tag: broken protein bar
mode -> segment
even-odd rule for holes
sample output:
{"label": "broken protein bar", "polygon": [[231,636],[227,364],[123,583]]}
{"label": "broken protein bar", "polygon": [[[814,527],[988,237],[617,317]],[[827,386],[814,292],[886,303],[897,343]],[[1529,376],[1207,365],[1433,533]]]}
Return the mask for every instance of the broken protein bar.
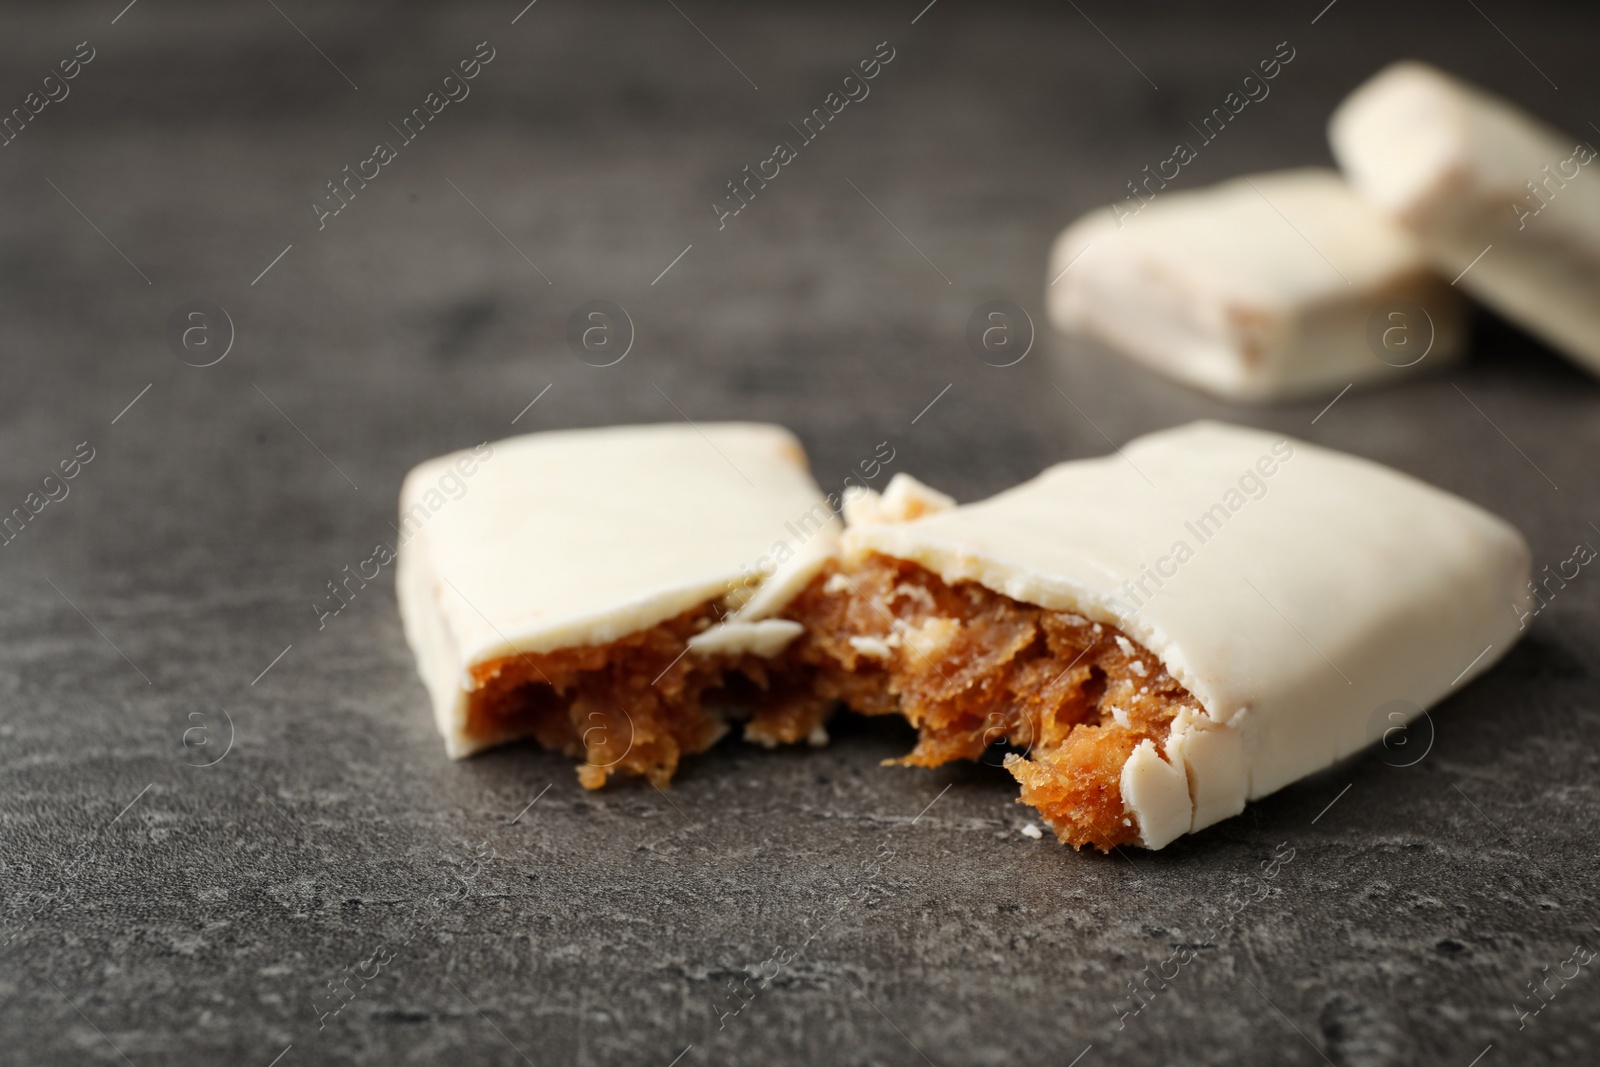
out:
{"label": "broken protein bar", "polygon": [[[757,743],[826,742],[826,718],[841,703],[864,715],[902,714],[919,734],[901,765],[932,767],[1007,746],[1006,766],[1059,839],[1076,847],[1163,846],[1359,749],[1492,665],[1519,636],[1529,566],[1527,545],[1512,527],[1467,502],[1374,463],[1260,431],[1199,422],[1135,440],[1109,457],[1063,463],[994,498],[962,507],[901,473],[882,494],[858,490],[844,502],[844,535],[788,432],[767,426],[646,427],[544,434],[499,442],[460,498],[443,502],[401,547],[398,582],[403,619],[450,753],[458,757],[510,739],[529,738],[582,759],[580,782],[595,789],[619,772],[666,785],[682,755],[705,750],[739,721]],[[422,464],[407,480],[401,506],[414,507],[467,452]]]}

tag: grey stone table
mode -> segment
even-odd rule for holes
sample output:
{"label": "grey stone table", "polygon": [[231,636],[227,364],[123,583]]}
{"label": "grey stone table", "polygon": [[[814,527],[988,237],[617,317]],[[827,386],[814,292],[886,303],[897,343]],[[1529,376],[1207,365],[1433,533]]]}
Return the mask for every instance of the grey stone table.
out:
{"label": "grey stone table", "polygon": [[[1597,120],[1594,5],[1299,3],[1169,13],[1103,2],[1002,6],[953,0],[771,7],[694,2],[387,4],[10,2],[0,13],[0,107],[37,108],[0,151],[0,510],[55,496],[0,551],[0,1021],[3,1064],[871,1064],[1593,1063],[1600,1054],[1600,979],[1580,963],[1596,942],[1599,578],[1586,569],[1560,589],[1507,660],[1434,711],[1431,743],[1360,755],[1162,853],[1081,854],[1020,833],[1031,817],[999,768],[881,769],[910,742],[903,726],[847,718],[827,751],[760,752],[731,741],[689,763],[669,793],[634,785],[585,794],[565,759],[526,746],[446,761],[404,645],[387,570],[331,616],[326,586],[388,541],[400,477],[426,456],[515,432],[642,421],[773,419],[797,430],[829,489],[886,441],[899,469],[972,500],[1062,460],[1199,416],[1243,421],[1367,455],[1460,493],[1515,521],[1551,568],[1599,535],[1600,386],[1509,326],[1484,316],[1468,364],[1397,388],[1266,410],[1214,403],[1043,329],[1021,364],[985,366],[963,339],[974,307],[1009,298],[1041,321],[1045,249],[1059,226],[1116,198],[1283,41],[1295,58],[1179,179],[1190,188],[1248,171],[1328,161],[1322,124],[1340,95],[1392,57],[1432,58],[1586,135]],[[878,75],[741,210],[720,220],[712,204],[881,47]],[[635,337],[620,364],[575,359],[564,337],[573,310],[599,298],[627,309]]]}

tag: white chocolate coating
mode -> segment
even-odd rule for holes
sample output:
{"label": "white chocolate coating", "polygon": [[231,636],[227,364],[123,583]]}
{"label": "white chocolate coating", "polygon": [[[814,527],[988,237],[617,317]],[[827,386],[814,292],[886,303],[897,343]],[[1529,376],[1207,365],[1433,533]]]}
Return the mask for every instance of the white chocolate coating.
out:
{"label": "white chocolate coating", "polygon": [[[1051,319],[1061,330],[1089,335],[1186,384],[1229,399],[1265,401],[1304,396],[1441,365],[1462,352],[1464,303],[1433,271],[1409,235],[1365,203],[1331,170],[1309,169],[1251,176],[1197,191],[1165,191],[1121,226],[1107,210],[1094,211],[1069,227],[1056,241],[1050,260],[1047,296]],[[1368,342],[1368,320],[1385,304],[1404,301],[1420,304],[1431,318],[1432,348],[1411,367],[1409,354],[1380,360]],[[1424,344],[1429,326],[1422,322],[1407,324]]]}
{"label": "white chocolate coating", "polygon": [[[780,610],[833,553],[840,525],[809,473],[803,451],[791,434],[776,426],[731,423],[626,427],[533,434],[430,460],[412,470],[403,484],[397,590],[405,629],[451,756],[460,757],[504,739],[466,736],[466,670],[502,656],[608,643],[738,591],[748,609],[698,636],[705,650],[775,654],[799,627],[760,617]],[[465,487],[454,500],[439,490],[441,479]],[[781,596],[761,583],[777,567]]]}
{"label": "white chocolate coating", "polygon": [[1600,373],[1600,162],[1587,139],[1570,138],[1505,102],[1418,62],[1391,65],[1359,88],[1336,110],[1329,128],[1333,152],[1359,194],[1414,233],[1442,272],[1476,297],[1590,368]]}
{"label": "white chocolate coating", "polygon": [[[1264,796],[1367,745],[1393,722],[1370,725],[1379,708],[1400,699],[1425,709],[1498,659],[1518,639],[1529,564],[1528,548],[1515,528],[1468,502],[1377,464],[1263,431],[1202,422],[1136,439],[1108,457],[1064,463],[995,498],[907,522],[851,526],[843,538],[847,555],[874,551],[917,563],[948,582],[972,580],[1015,600],[1114,624],[1148,648],[1205,709],[1204,716],[1179,714],[1164,748],[1169,767],[1156,767],[1154,746],[1124,767],[1124,797],[1151,848],[1235,814],[1247,800]],[[1187,788],[1174,787],[1179,766]]]}

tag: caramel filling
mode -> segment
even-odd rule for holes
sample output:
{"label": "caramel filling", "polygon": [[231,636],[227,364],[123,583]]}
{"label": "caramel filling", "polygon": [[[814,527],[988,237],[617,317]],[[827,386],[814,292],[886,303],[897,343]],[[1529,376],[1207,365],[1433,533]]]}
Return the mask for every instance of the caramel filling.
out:
{"label": "caramel filling", "polygon": [[957,759],[978,759],[995,743],[1018,750],[1004,762],[1023,787],[1020,801],[1036,808],[1061,840],[1080,848],[1087,843],[1105,851],[1139,837],[1136,819],[1125,811],[1120,785],[1122,768],[1138,743],[1149,738],[1160,752],[1178,710],[1201,707],[1150,653],[1113,626],[1024,604],[968,581],[950,585],[918,565],[877,554],[844,568],[832,564],[784,613],[807,627],[786,656],[815,670],[815,691],[867,714],[902,713],[919,732],[918,744],[899,764],[933,767]]}
{"label": "caramel filling", "polygon": [[780,655],[771,660],[752,655],[704,654],[686,650],[687,639],[714,623],[717,610],[708,604],[608,644],[506,656],[472,667],[466,736],[497,741],[531,737],[544,747],[584,760],[577,773],[584,788],[599,789],[613,773],[647,778],[658,787],[665,786],[676,771],[680,756],[707,750],[728,731],[730,721],[745,721],[745,738],[768,746],[826,737],[821,728],[832,711],[832,702],[813,693],[808,674]]}

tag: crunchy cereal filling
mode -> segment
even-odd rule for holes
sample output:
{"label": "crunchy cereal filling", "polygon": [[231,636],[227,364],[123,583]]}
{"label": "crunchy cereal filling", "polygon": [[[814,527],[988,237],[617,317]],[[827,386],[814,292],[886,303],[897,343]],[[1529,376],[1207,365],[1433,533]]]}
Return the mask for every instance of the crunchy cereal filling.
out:
{"label": "crunchy cereal filling", "polygon": [[1153,655],[1114,626],[1018,602],[970,581],[950,584],[914,563],[874,554],[850,565],[829,564],[782,613],[806,630],[776,657],[685,651],[688,639],[717,621],[717,607],[708,604],[609,644],[503,657],[473,668],[468,717],[469,737],[528,738],[584,761],[577,772],[585,788],[600,788],[612,774],[646,777],[659,787],[668,784],[682,755],[705,751],[741,720],[746,738],[768,745],[825,739],[823,727],[838,701],[865,715],[902,714],[919,732],[918,744],[896,764],[933,767],[958,759],[978,759],[997,744],[1011,748],[1004,764],[1022,786],[1020,801],[1035,807],[1063,842],[1106,850],[1139,839],[1137,819],[1124,808],[1121,769],[1141,740],[1152,740],[1160,752],[1178,711],[1201,706]]}
{"label": "crunchy cereal filling", "polygon": [[1113,626],[1015,601],[971,581],[951,585],[916,564],[874,554],[850,566],[829,566],[785,612],[807,628],[786,655],[816,670],[815,690],[868,714],[902,713],[919,732],[919,742],[900,764],[933,767],[955,759],[978,759],[992,744],[1003,743],[1018,751],[1005,764],[1022,785],[1021,801],[1035,807],[1064,842],[1106,849],[1138,839],[1137,820],[1125,810],[1120,785],[1122,768],[1138,743],[1150,738],[1160,751],[1179,709],[1200,705],[1148,651]]}
{"label": "crunchy cereal filling", "polygon": [[672,779],[682,755],[704,752],[727,732],[731,721],[745,721],[745,738],[768,746],[826,738],[822,728],[834,704],[812,693],[809,675],[781,656],[770,660],[752,655],[685,653],[687,640],[716,621],[718,609],[708,604],[608,644],[508,656],[472,668],[467,727],[468,737],[532,738],[545,747],[585,761],[578,771],[580,783],[590,789],[601,788],[612,774],[646,777],[659,788]]}

